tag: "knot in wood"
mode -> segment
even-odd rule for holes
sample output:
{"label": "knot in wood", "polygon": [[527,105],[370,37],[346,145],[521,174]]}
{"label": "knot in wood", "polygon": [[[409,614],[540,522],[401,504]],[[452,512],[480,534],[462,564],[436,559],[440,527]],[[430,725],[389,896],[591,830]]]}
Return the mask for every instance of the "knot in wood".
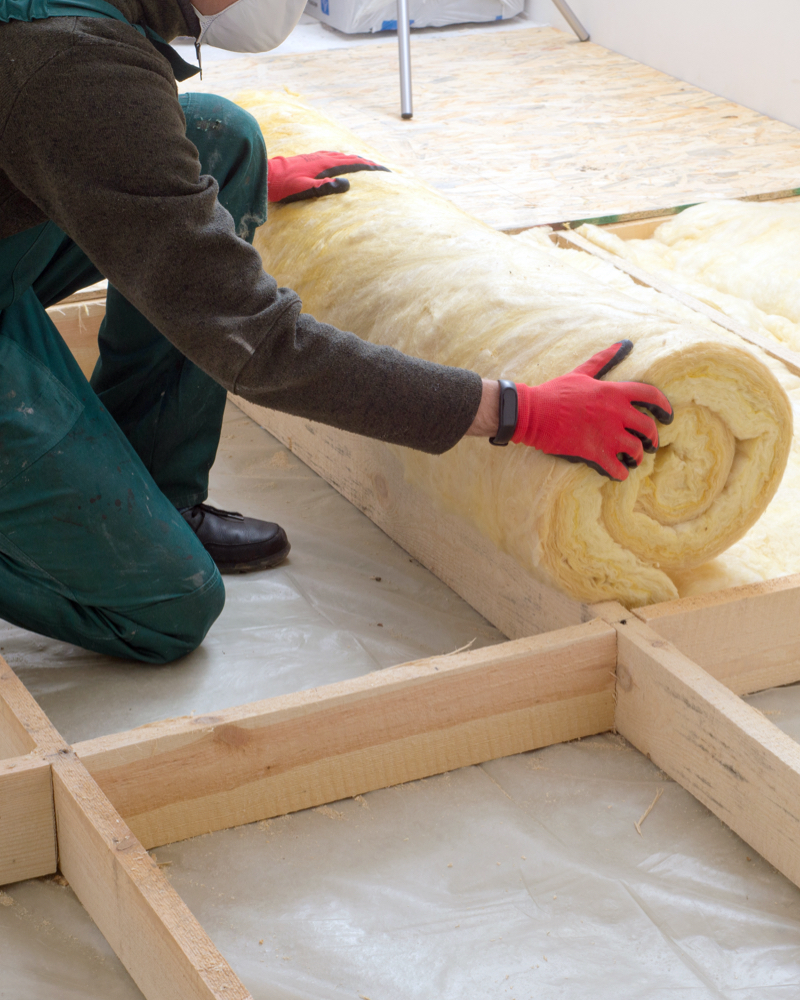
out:
{"label": "knot in wood", "polygon": [[623,663],[619,663],[617,666],[616,676],[617,680],[617,687],[625,692],[629,692],[633,686],[633,678],[628,668]]}

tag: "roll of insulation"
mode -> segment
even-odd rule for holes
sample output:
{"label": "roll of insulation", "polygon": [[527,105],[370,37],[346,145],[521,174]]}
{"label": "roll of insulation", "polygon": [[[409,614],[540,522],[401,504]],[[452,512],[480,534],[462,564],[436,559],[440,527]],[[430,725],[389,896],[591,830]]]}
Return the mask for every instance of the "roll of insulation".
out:
{"label": "roll of insulation", "polygon": [[[763,512],[779,485],[791,443],[793,416],[785,393],[757,352],[726,331],[676,320],[573,267],[533,241],[514,240],[462,212],[439,193],[400,170],[353,174],[349,193],[270,208],[269,218],[254,239],[268,273],[300,294],[305,312],[375,343],[388,344],[419,357],[535,385],[569,371],[597,351],[627,337],[635,350],[609,377],[654,383],[668,395],[676,412],[672,425],[660,428],[661,447],[620,485],[591,470],[522,446],[494,448],[484,439],[466,438],[445,455],[436,457],[400,448],[406,476],[446,508],[469,521],[541,581],[583,601],[615,599],[633,607],[678,596],[672,576],[713,559],[743,535]],[[239,101],[259,120],[270,155],[287,156],[329,148],[385,162],[380,153],[318,111],[286,93],[245,94]]]}

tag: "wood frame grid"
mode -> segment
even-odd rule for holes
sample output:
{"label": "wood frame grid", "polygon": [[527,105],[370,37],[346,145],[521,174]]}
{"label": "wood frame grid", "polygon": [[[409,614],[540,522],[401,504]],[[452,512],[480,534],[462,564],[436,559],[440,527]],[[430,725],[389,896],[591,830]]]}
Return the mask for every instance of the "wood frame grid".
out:
{"label": "wood frame grid", "polygon": [[[59,867],[148,1000],[237,1000],[251,996],[146,852],[150,848],[560,742],[615,729],[652,760],[797,885],[800,877],[800,746],[739,696],[800,679],[800,574],[628,611],[614,601],[587,606],[536,582],[513,559],[405,481],[399,461],[386,445],[236,400],[237,404],[346,496],[402,546],[510,638],[497,646],[419,660],[332,685],[201,716],[168,720],[68,747],[5,661],[0,660],[0,884],[50,874]],[[86,371],[105,303],[90,291],[49,311]],[[631,276],[696,308],[692,300],[642,271]],[[561,229],[552,238],[601,256],[603,251]],[[745,329],[732,331],[757,344],[757,334]],[[726,327],[725,317],[706,306],[715,322]],[[608,254],[611,262],[631,274],[630,266]],[[643,234],[624,222],[631,239]]]}
{"label": "wood frame grid", "polygon": [[[429,658],[325,687],[199,717],[176,719],[68,747],[5,662],[0,662],[0,733],[4,747],[28,751],[0,762],[0,814],[7,820],[0,828],[0,883],[52,873],[57,864],[148,1000],[250,997],[145,849],[505,756],[615,729],[691,793],[797,885],[800,878],[800,746],[735,693],[800,680],[800,576],[631,612],[613,602],[594,606],[591,621],[474,651]],[[713,675],[664,636],[685,630],[693,655],[709,664]],[[724,649],[735,641],[737,658],[728,660]]]}

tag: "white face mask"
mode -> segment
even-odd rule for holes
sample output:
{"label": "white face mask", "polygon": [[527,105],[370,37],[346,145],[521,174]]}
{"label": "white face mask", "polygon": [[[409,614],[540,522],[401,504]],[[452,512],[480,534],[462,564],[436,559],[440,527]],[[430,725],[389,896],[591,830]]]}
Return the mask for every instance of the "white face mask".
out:
{"label": "white face mask", "polygon": [[238,0],[218,14],[208,15],[200,14],[195,8],[201,27],[199,42],[236,52],[263,52],[275,48],[285,40],[297,24],[304,10],[306,0]]}

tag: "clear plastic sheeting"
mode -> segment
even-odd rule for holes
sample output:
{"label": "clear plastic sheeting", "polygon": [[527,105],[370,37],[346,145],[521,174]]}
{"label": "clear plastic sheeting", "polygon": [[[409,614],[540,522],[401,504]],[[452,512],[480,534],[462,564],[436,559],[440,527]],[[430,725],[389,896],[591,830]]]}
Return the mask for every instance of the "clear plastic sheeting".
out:
{"label": "clear plastic sheeting", "polygon": [[474,649],[503,640],[502,634],[401,549],[347,501],[234,406],[229,404],[216,463],[212,472],[209,503],[282,524],[293,546],[287,562],[263,573],[225,577],[226,607],[200,648],[178,663],[164,667],[151,667],[110,658],[40,637],[0,622],[0,651],[70,744],[166,718],[211,711],[334,682],[407,661],[451,651],[471,642]]}
{"label": "clear plastic sheeting", "polygon": [[[800,996],[800,892],[690,796],[618,736],[608,734],[474,767],[155,850],[164,871],[257,1000],[606,1000],[667,1000],[759,1000]],[[157,669],[120,663],[5,626],[0,634],[4,653],[69,741],[74,741],[173,715],[201,712],[337,680],[416,657],[500,641],[500,634],[238,410],[230,408],[213,480],[212,501],[282,521],[294,545],[286,566],[250,577],[227,578],[229,603],[203,648],[179,665]],[[50,877],[0,889],[0,999],[15,1000],[135,1000],[142,997],[69,888]],[[756,694],[750,701],[794,737],[800,736],[800,686]],[[660,791],[661,795],[637,833],[635,826]]]}

